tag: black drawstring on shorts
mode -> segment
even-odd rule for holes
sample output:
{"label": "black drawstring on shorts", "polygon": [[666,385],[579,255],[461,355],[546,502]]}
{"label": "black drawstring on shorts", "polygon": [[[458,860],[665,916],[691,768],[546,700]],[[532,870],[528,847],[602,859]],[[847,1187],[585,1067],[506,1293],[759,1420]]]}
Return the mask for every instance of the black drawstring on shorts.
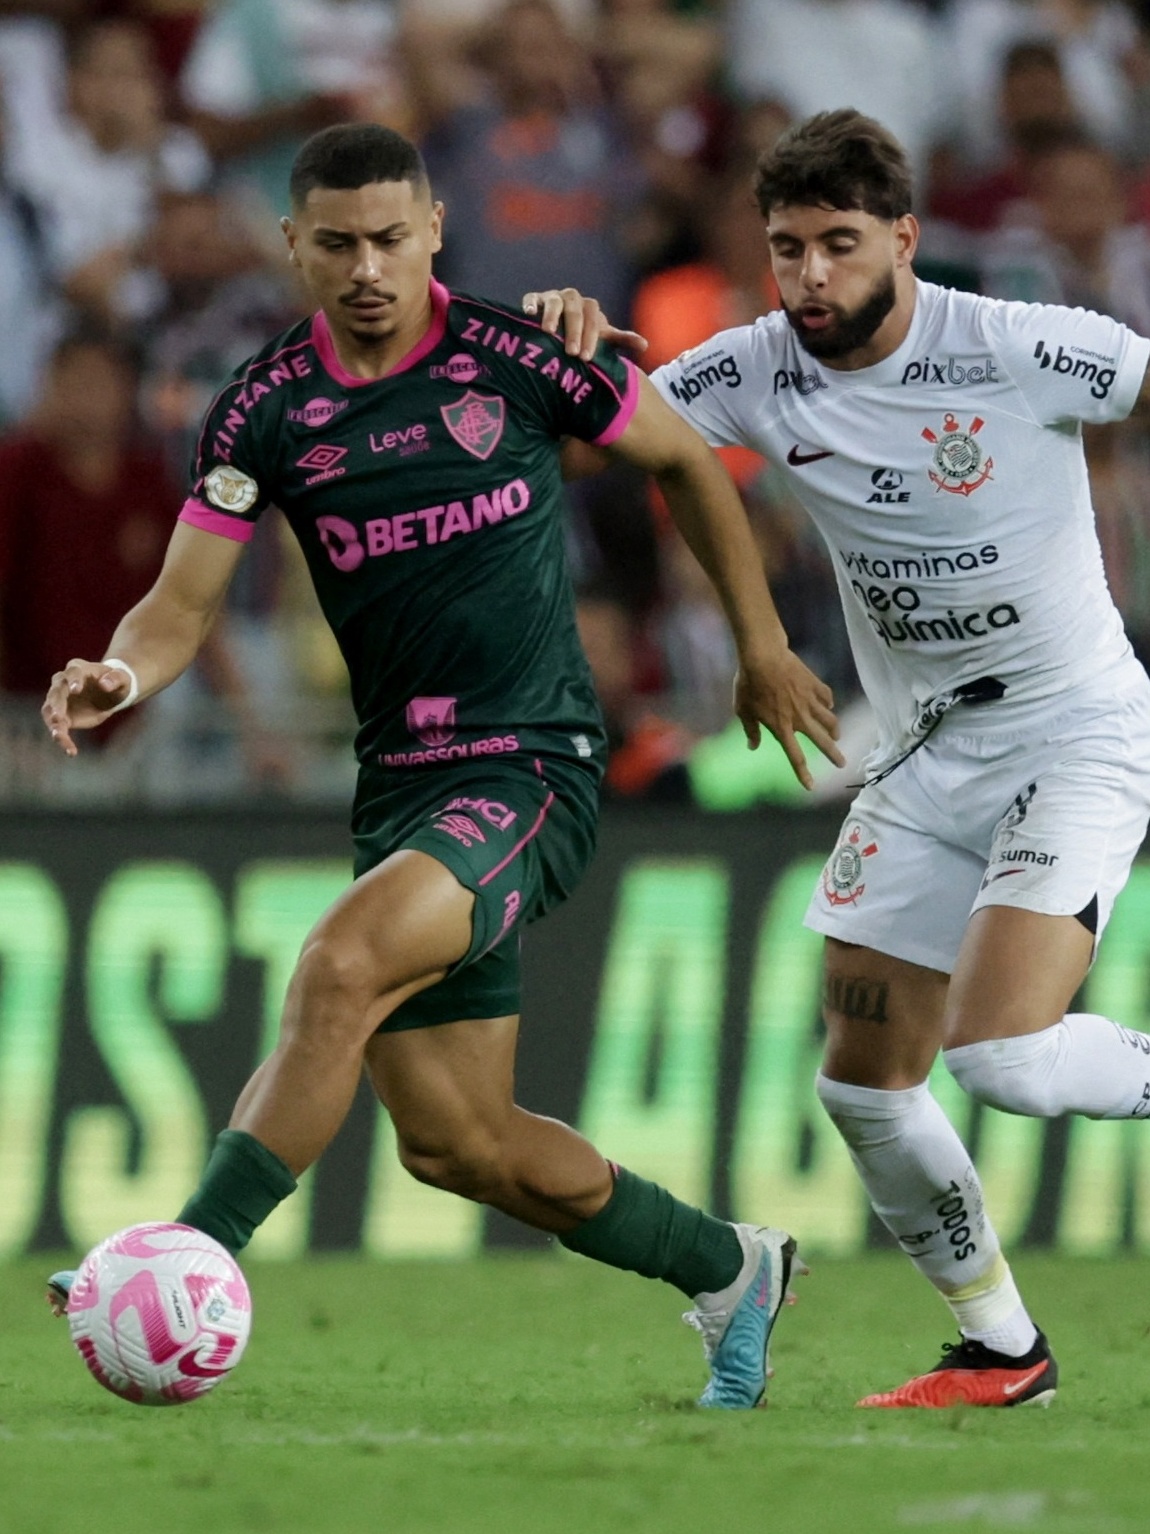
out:
{"label": "black drawstring on shorts", "polygon": [[951,692],[940,694],[923,706],[915,726],[921,733],[920,738],[903,754],[877,774],[867,779],[861,787],[874,785],[884,780],[927,743],[946,715],[956,706],[982,703],[1000,700],[1007,690],[1006,685],[995,677],[983,677],[958,686]]}

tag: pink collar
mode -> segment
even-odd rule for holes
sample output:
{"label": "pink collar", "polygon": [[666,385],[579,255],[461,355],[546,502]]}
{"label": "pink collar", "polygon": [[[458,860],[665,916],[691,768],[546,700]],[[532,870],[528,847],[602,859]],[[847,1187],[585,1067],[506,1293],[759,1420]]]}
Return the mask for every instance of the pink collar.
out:
{"label": "pink collar", "polygon": [[[382,377],[390,378],[412,368],[437,347],[445,334],[450,294],[444,286],[432,277],[429,288],[432,308],[431,322],[426,332],[409,352]],[[311,330],[311,341],[324,368],[335,381],[347,388],[367,386],[383,380],[359,378],[349,373],[338,360],[326,316],[322,310],[314,315]]]}

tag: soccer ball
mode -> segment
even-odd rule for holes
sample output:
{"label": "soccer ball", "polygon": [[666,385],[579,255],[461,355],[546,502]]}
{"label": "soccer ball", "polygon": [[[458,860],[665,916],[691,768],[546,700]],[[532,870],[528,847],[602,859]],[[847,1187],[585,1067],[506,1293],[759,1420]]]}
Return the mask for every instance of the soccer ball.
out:
{"label": "soccer ball", "polygon": [[229,1373],[242,1356],[251,1328],[251,1298],[244,1276],[227,1250],[212,1238],[184,1224],[136,1224],[109,1237],[87,1254],[68,1293],[67,1313],[72,1339],[92,1375],[104,1388],[135,1404],[160,1406],[185,1403],[207,1393]]}

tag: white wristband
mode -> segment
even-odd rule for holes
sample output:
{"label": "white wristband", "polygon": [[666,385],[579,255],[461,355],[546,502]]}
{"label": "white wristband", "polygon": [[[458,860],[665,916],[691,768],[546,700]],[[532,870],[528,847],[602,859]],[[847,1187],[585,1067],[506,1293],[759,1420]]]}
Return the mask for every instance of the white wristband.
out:
{"label": "white wristband", "polygon": [[109,710],[109,713],[117,713],[132,706],[137,702],[140,692],[138,678],[133,668],[124,661],[116,658],[105,658],[102,664],[107,667],[112,667],[123,671],[129,679],[129,690],[126,697]]}

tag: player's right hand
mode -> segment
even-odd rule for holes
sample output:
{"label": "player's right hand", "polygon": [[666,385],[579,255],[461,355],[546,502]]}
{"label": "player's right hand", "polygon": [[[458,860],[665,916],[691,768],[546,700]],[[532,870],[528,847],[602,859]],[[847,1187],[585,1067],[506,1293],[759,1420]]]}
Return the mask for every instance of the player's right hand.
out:
{"label": "player's right hand", "polygon": [[734,708],[742,723],[750,750],[759,749],[764,725],[781,746],[798,780],[809,792],[814,786],[814,779],[796,734],[803,734],[835,767],[843,768],[847,763],[837,744],[839,732],[832,690],[788,648],[765,663],[744,659],[735,680]]}
{"label": "player's right hand", "polygon": [[132,683],[124,670],[104,663],[72,659],[64,669],[53,675],[41,713],[51,738],[66,755],[74,757],[79,753],[71,735],[71,730],[92,728],[102,723],[129,694]]}
{"label": "player's right hand", "polygon": [[566,353],[586,361],[592,360],[600,340],[616,345],[624,345],[641,352],[648,348],[647,339],[637,332],[618,328],[611,324],[595,299],[582,295],[577,289],[569,287],[561,290],[546,290],[524,294],[522,301],[523,312],[539,317],[542,329],[552,335],[560,336],[560,324]]}

